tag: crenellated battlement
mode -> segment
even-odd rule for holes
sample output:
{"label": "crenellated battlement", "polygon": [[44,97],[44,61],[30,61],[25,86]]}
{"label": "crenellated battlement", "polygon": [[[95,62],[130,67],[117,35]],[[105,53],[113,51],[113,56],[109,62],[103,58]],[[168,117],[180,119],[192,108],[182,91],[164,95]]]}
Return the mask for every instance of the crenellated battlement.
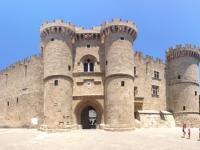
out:
{"label": "crenellated battlement", "polygon": [[174,49],[173,47],[169,48],[166,52],[166,57],[168,61],[170,61],[176,58],[181,57],[194,57],[198,59],[199,61],[200,59],[200,48],[195,46],[193,46],[190,44],[186,44],[185,46],[181,45],[177,45]]}
{"label": "crenellated battlement", "polygon": [[40,30],[41,37],[42,39],[49,35],[50,34],[61,33],[65,33],[71,36],[72,37],[70,38],[75,37],[75,40],[84,40],[84,39],[88,40],[95,39],[99,39],[101,38],[101,34],[108,35],[106,34],[117,32],[121,32],[126,33],[132,36],[134,41],[136,37],[137,32],[137,28],[135,24],[131,21],[124,21],[120,19],[114,19],[110,22],[106,22],[104,23],[100,26],[95,26],[91,28],[93,29],[84,29],[84,27],[77,27],[73,24],[69,22],[70,23],[67,23],[62,20],[55,20],[51,22],[46,21],[41,25]]}
{"label": "crenellated battlement", "polygon": [[94,28],[90,30],[86,30],[83,28],[76,28],[76,31],[75,40],[79,41],[80,40],[91,40],[100,39],[101,37],[100,33],[100,29],[96,27],[97,28]]}
{"label": "crenellated battlement", "polygon": [[70,22],[66,23],[62,20],[55,20],[52,22],[47,22],[47,21],[41,25],[40,30],[40,31],[41,38],[44,38],[50,34],[60,33],[64,33],[67,34],[72,37],[74,35],[75,31],[75,25],[74,25],[71,23]]}
{"label": "crenellated battlement", "polygon": [[129,34],[133,39],[134,41],[137,35],[137,28],[135,24],[131,21],[127,20],[129,21],[123,21],[120,19],[113,19],[112,22],[106,22],[101,25],[101,33],[106,36],[110,35],[109,34],[118,32],[125,33]]}
{"label": "crenellated battlement", "polygon": [[50,22],[47,21],[42,24],[40,28],[40,32],[41,32],[47,28],[54,27],[65,27],[69,28],[73,30],[75,30],[75,25],[70,22],[65,22],[62,20],[52,20],[54,21]]}
{"label": "crenellated battlement", "polygon": [[0,75],[2,75],[7,74],[5,73],[12,69],[16,68],[18,66],[24,65],[24,66],[28,64],[31,60],[36,59],[41,59],[41,55],[34,54],[36,55],[33,55],[29,57],[23,58],[25,59],[20,60],[13,64],[12,64],[4,69],[2,70],[0,70]]}
{"label": "crenellated battlement", "polygon": [[140,60],[146,61],[150,63],[164,64],[165,63],[161,60],[163,59],[158,58],[154,58],[153,56],[148,55],[144,55],[143,52],[137,51],[134,52],[134,57]]}
{"label": "crenellated battlement", "polygon": [[111,22],[105,22],[100,26],[103,28],[107,28],[109,26],[116,25],[120,25],[127,26],[131,28],[135,28],[133,29],[137,30],[137,27],[135,23],[129,20],[126,20],[126,21],[119,18],[115,18],[114,20],[113,18]]}

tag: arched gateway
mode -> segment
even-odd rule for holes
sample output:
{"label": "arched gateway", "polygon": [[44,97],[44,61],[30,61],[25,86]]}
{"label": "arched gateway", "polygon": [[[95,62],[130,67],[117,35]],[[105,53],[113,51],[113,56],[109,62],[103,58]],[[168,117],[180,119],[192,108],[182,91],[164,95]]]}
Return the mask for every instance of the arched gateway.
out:
{"label": "arched gateway", "polygon": [[96,123],[97,115],[96,111],[93,107],[89,106],[88,106],[82,110],[81,115],[81,124],[83,129],[96,129]]}
{"label": "arched gateway", "polygon": [[90,100],[92,101],[83,101],[79,103],[76,107],[75,112],[77,123],[78,124],[82,126],[82,129],[94,129],[99,128],[100,123],[101,125],[103,110],[101,104],[94,100]]}

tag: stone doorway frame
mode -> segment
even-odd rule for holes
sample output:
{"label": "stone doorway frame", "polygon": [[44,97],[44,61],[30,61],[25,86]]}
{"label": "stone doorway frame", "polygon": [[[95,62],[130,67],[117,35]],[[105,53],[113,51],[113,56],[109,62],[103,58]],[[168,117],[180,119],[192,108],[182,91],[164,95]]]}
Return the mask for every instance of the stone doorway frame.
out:
{"label": "stone doorway frame", "polygon": [[103,113],[103,109],[101,104],[96,100],[81,100],[83,101],[79,102],[75,108],[74,114],[75,112],[76,121],[78,125],[81,125],[81,114],[84,109],[89,106],[93,107],[95,110],[97,114],[96,124],[97,124],[96,128],[98,129],[100,124],[102,123]]}

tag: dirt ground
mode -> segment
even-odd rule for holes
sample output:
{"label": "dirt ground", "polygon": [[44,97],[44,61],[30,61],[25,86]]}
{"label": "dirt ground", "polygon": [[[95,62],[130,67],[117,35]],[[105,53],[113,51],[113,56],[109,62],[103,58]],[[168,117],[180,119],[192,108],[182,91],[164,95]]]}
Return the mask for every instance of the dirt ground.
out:
{"label": "dirt ground", "polygon": [[198,141],[198,128],[191,128],[191,139],[184,138],[180,137],[182,136],[181,128],[151,128],[149,129],[138,129],[130,132],[112,132],[101,130],[76,130],[68,132],[56,133],[48,133],[39,131],[35,129],[0,129],[0,150],[200,150],[200,141]]}

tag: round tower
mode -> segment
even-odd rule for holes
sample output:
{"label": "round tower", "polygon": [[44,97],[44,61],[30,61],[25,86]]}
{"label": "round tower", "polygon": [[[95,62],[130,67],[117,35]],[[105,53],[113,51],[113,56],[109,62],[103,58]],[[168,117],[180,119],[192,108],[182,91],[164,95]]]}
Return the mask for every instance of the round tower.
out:
{"label": "round tower", "polygon": [[50,23],[47,22],[42,25],[40,29],[41,39],[41,48],[43,57],[44,69],[44,119],[43,128],[48,129],[68,129],[72,127],[72,89],[73,85],[72,70],[73,66],[72,61],[72,41],[74,34],[74,25],[65,23],[61,20],[57,20]]}
{"label": "round tower", "polygon": [[196,120],[198,120],[198,116],[196,119],[195,114],[199,114],[199,84],[198,80],[199,76],[199,70],[198,66],[200,58],[200,49],[190,46],[192,45],[187,45],[183,47],[179,45],[175,48],[171,48],[166,52],[167,66],[167,97],[168,107],[169,111],[173,112],[177,123],[178,125],[183,123],[184,122],[188,122],[192,124]]}
{"label": "round tower", "polygon": [[136,37],[137,33],[136,26],[132,22],[128,21],[123,21],[116,19],[109,23],[104,23],[102,26],[101,33],[103,37],[105,45],[105,104],[105,130],[129,130],[134,128],[134,59],[133,55],[132,44]]}

